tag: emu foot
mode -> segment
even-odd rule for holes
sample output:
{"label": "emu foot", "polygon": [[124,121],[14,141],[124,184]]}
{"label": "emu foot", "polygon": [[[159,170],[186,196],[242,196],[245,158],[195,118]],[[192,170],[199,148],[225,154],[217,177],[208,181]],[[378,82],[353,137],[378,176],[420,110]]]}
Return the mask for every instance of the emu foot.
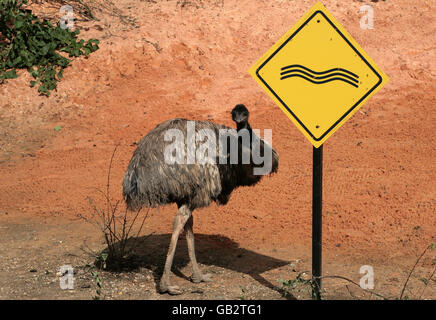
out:
{"label": "emu foot", "polygon": [[210,282],[212,280],[211,278],[211,274],[207,273],[208,274],[203,274],[199,272],[198,273],[194,273],[191,277],[191,281],[194,283],[206,282]]}
{"label": "emu foot", "polygon": [[178,287],[180,286],[173,285],[175,286],[168,285],[168,283],[163,283],[161,282],[159,286],[159,291],[162,295],[164,293],[168,293],[171,295],[178,295],[182,294],[182,290]]}

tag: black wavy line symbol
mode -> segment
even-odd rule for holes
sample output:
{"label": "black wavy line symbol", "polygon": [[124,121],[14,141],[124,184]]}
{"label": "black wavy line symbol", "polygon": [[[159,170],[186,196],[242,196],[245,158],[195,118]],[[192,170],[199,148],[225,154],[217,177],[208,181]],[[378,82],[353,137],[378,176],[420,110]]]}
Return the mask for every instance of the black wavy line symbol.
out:
{"label": "black wavy line symbol", "polygon": [[359,76],[355,74],[348,70],[341,68],[335,68],[324,71],[318,72],[312,70],[302,65],[295,64],[287,66],[281,68],[281,80],[283,80],[292,77],[299,77],[304,79],[315,84],[321,84],[333,81],[342,81],[347,83],[357,88],[358,86],[358,80]]}

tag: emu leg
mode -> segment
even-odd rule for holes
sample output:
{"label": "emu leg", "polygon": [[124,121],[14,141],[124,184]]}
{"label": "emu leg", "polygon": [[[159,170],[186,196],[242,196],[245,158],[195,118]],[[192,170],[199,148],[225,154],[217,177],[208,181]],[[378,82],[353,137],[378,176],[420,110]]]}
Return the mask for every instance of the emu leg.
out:
{"label": "emu leg", "polygon": [[190,209],[185,205],[179,207],[176,217],[175,216],[173,231],[169,248],[167,255],[164,271],[160,282],[159,289],[161,293],[169,292],[169,294],[176,295],[183,293],[178,286],[174,286],[170,285],[169,278],[173,261],[174,255],[176,248],[179,235],[192,213]]}
{"label": "emu leg", "polygon": [[196,259],[195,252],[194,238],[193,227],[193,215],[191,215],[187,222],[185,226],[186,237],[188,246],[188,251],[192,266],[193,272],[191,279],[193,283],[206,282],[211,281],[211,275],[209,274],[202,274],[200,270]]}

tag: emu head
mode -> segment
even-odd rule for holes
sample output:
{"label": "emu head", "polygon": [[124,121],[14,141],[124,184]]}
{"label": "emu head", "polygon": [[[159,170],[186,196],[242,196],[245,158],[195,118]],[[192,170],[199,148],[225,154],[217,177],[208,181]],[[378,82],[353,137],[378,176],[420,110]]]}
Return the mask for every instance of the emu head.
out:
{"label": "emu head", "polygon": [[242,104],[237,104],[233,109],[231,113],[232,116],[232,120],[236,122],[238,131],[244,128],[248,129],[249,127],[248,120],[249,116],[249,112],[247,108]]}

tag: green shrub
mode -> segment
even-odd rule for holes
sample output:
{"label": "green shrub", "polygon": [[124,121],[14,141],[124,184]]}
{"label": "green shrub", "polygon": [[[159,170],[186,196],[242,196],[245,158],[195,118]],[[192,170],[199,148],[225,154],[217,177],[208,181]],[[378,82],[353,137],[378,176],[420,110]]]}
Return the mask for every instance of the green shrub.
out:
{"label": "green shrub", "polygon": [[27,69],[34,79],[29,83],[32,87],[37,85],[40,93],[49,96],[51,90],[56,89],[57,83],[63,76],[63,69],[67,67],[72,60],[62,56],[59,52],[65,52],[71,57],[87,56],[98,49],[99,40],[91,39],[86,42],[82,39],[78,39],[79,30],[72,31],[56,26],[46,20],[41,20],[30,11],[22,7],[27,4],[27,0],[0,0],[0,84],[6,79],[17,78],[16,69]]}

